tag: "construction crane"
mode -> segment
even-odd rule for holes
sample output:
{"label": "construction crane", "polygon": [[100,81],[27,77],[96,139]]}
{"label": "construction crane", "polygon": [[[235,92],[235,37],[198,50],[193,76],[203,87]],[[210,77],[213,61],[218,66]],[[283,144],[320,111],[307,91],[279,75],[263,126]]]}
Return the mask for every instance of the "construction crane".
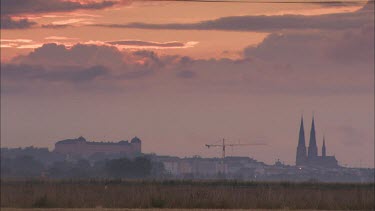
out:
{"label": "construction crane", "polygon": [[222,173],[225,174],[225,167],[224,162],[226,154],[226,147],[244,146],[248,146],[250,145],[254,146],[259,145],[267,145],[263,143],[256,143],[240,144],[227,144],[225,143],[225,139],[222,139],[222,144],[208,144],[204,145],[208,148],[213,147],[218,147],[222,148],[222,158],[221,163],[222,169]]}

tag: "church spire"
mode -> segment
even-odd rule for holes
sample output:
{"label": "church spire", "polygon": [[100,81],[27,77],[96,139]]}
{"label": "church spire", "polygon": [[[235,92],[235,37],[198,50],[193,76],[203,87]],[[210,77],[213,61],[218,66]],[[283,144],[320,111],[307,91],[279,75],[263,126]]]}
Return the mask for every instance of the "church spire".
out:
{"label": "church spire", "polygon": [[314,115],[313,115],[311,128],[310,135],[310,139],[308,149],[308,157],[309,159],[317,157],[318,153],[316,139],[315,126]]}
{"label": "church spire", "polygon": [[300,146],[300,145],[305,147],[305,139],[304,128],[303,119],[303,115],[301,118],[300,126],[299,135],[298,146]]}
{"label": "church spire", "polygon": [[323,136],[323,141],[322,152],[322,156],[325,157],[326,157],[326,151],[325,140],[325,136]]}
{"label": "church spire", "polygon": [[296,165],[304,165],[306,161],[306,152],[305,137],[304,130],[303,117],[302,115],[301,120],[299,134],[298,144],[297,148],[296,159]]}

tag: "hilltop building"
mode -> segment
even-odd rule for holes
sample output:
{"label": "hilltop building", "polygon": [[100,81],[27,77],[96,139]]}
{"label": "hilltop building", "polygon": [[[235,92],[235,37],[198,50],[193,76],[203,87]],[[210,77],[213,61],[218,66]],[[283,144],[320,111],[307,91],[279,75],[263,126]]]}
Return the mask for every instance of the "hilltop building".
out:
{"label": "hilltop building", "polygon": [[55,145],[54,152],[66,155],[84,157],[88,157],[95,154],[120,154],[124,155],[128,157],[133,157],[137,155],[141,154],[141,141],[137,136],[130,140],[132,141],[107,142],[92,142],[86,141],[85,137],[80,137],[76,139],[69,139],[58,141]]}
{"label": "hilltop building", "polygon": [[320,157],[318,154],[318,150],[317,146],[316,137],[315,125],[314,116],[312,119],[312,123],[310,133],[309,145],[306,151],[303,117],[301,119],[297,149],[296,158],[296,166],[318,167],[333,168],[339,167],[335,156],[327,156],[326,149],[325,138],[323,137],[322,155]]}

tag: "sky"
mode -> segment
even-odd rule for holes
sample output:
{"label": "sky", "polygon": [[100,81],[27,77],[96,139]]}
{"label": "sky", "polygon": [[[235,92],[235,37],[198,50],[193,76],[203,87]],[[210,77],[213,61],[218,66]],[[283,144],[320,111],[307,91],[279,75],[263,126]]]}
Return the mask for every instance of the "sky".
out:
{"label": "sky", "polygon": [[293,3],[279,3],[282,1],[244,0],[232,2],[96,0],[1,0],[1,147],[24,147],[29,146],[48,147],[52,150],[56,141],[83,136],[90,141],[111,141],[128,140],[135,136],[141,137],[143,152],[165,155],[215,157],[221,157],[220,149],[208,148],[204,145],[214,143],[224,138],[230,143],[264,143],[268,145],[234,147],[227,150],[228,156],[248,156],[272,165],[278,158],[286,164],[294,164],[295,160],[300,118],[304,117],[306,141],[308,145],[312,115],[315,119],[319,155],[324,134],[328,155],[335,155],[341,166],[374,167],[374,3],[357,0],[328,3],[301,0]]}

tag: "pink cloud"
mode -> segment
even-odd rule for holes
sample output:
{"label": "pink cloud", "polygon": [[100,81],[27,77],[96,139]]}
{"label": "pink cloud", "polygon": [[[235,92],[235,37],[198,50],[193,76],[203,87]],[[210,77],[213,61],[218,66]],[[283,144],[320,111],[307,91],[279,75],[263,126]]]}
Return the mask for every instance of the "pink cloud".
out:
{"label": "pink cloud", "polygon": [[22,49],[33,49],[38,48],[44,45],[41,43],[34,43],[36,44],[32,44],[20,45],[15,48]]}
{"label": "pink cloud", "polygon": [[185,43],[176,41],[164,42],[143,41],[139,40],[119,40],[115,41],[108,41],[104,43],[112,45],[114,46],[121,50],[128,49],[176,49],[191,48],[196,46],[199,42],[193,41],[189,41]]}
{"label": "pink cloud", "polygon": [[79,18],[73,18],[71,19],[62,20],[58,21],[55,21],[50,24],[55,25],[63,25],[76,24],[80,23],[81,24],[89,24],[93,23],[90,21],[93,19]]}
{"label": "pink cloud", "polygon": [[27,39],[1,39],[0,41],[3,42],[19,43],[29,43],[33,42],[33,40]]}
{"label": "pink cloud", "polygon": [[79,38],[74,38],[62,36],[47,36],[49,37],[45,37],[44,39],[49,40],[76,40]]}

